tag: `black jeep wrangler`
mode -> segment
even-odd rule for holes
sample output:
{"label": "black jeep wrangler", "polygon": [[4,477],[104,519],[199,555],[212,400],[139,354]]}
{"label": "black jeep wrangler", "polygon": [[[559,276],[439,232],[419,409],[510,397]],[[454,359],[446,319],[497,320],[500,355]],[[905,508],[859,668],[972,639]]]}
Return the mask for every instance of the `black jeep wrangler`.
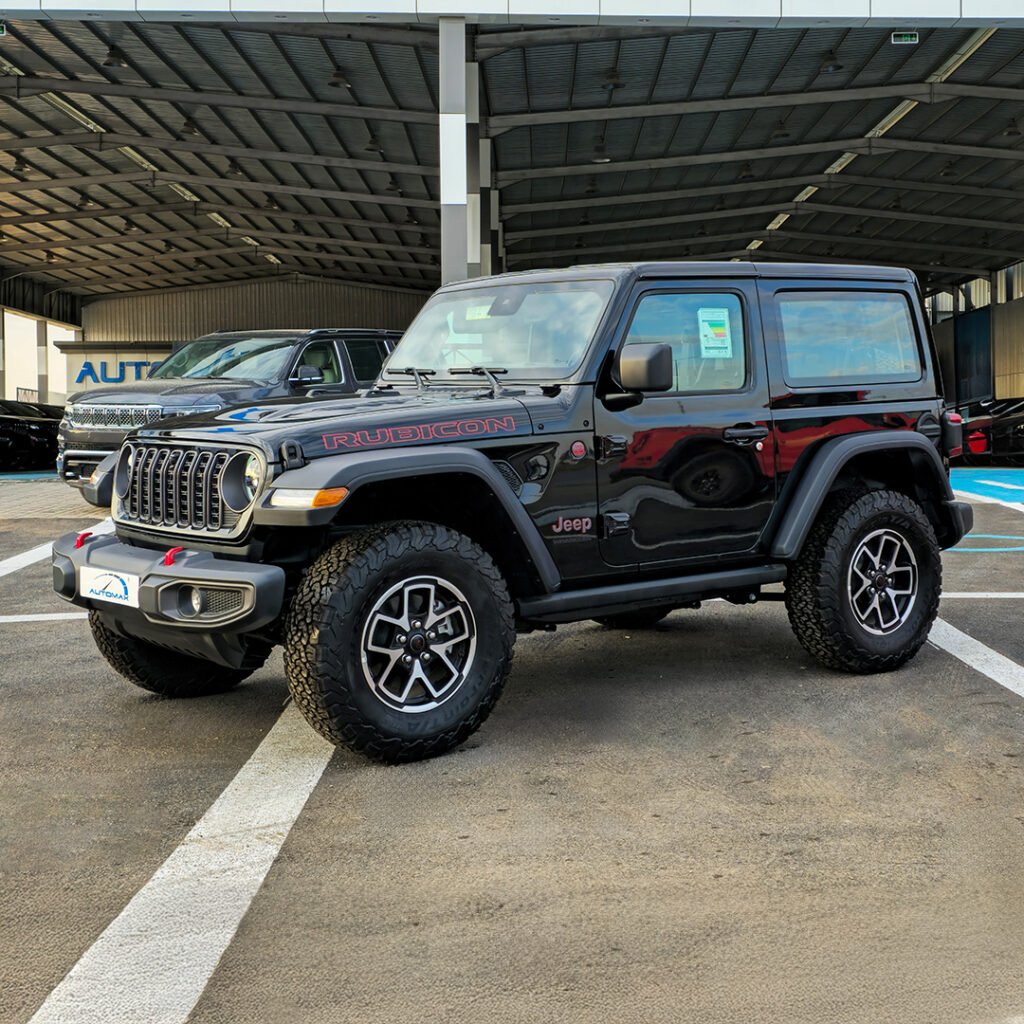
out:
{"label": "black jeep wrangler", "polygon": [[428,301],[371,389],[353,401],[282,399],[137,430],[87,488],[97,502],[111,497],[116,536],[66,535],[54,546],[53,569],[57,593],[89,610],[95,641],[112,666],[134,684],[166,696],[198,696],[233,688],[282,643],[291,694],[311,725],[330,740],[391,763],[440,754],[467,739],[494,706],[510,669],[515,633],[588,618],[634,629],[715,596],[743,604],[782,594],[761,588],[783,582],[790,623],[803,646],[829,667],[860,673],[894,670],[919,651],[938,609],[942,549],[957,543],[972,526],[972,508],[953,499],[946,466],[961,444],[958,417],[945,413],[932,348],[914,275],[886,268],[739,263],[651,263],[512,274],[444,287]]}

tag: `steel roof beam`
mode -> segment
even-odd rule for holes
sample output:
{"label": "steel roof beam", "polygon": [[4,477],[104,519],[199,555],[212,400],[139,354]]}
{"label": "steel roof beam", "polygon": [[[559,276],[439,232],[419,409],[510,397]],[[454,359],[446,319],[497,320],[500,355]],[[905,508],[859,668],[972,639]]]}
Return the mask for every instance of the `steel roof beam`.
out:
{"label": "steel roof beam", "polygon": [[[274,35],[318,38],[327,41],[350,41],[366,43],[423,47],[437,51],[439,43],[436,28],[417,29],[407,26],[375,26],[346,23],[328,24],[279,21],[272,24]],[[251,32],[265,37],[268,27],[267,23],[227,22],[203,22],[201,27],[218,29],[233,33]]]}
{"label": "steel roof beam", "polygon": [[960,196],[967,195],[990,199],[1006,199],[1018,202],[1024,200],[1024,191],[981,186],[955,185],[933,182],[852,175],[845,172],[841,174],[812,174],[774,179],[766,178],[726,185],[710,185],[657,192],[648,191],[583,198],[563,198],[531,203],[508,203],[501,208],[508,218],[533,213],[557,212],[562,210],[661,203],[690,198],[739,194],[782,188],[812,186],[819,188],[843,188],[856,185],[896,191],[919,191]]}
{"label": "steel roof beam", "polygon": [[[367,250],[400,251],[430,255],[436,253],[434,248],[410,246],[399,243],[364,241],[353,239],[321,238],[307,235],[249,228],[220,228],[211,223],[209,228],[153,232],[95,236],[60,240],[51,239],[23,244],[0,245],[0,257],[10,254],[87,249],[109,246],[121,246],[194,238],[223,239],[253,237],[268,237],[286,241],[300,241],[312,244],[362,248]],[[120,258],[128,262],[147,258],[148,254],[132,254]],[[249,245],[252,250],[266,247]],[[320,256],[310,251],[310,257]]]}
{"label": "steel roof beam", "polygon": [[484,60],[511,49],[521,49],[535,46],[571,44],[614,41],[641,38],[663,38],[717,32],[728,32],[729,28],[677,28],[673,30],[671,26],[652,28],[621,26],[579,26],[573,27],[512,30],[478,33],[475,42],[475,55],[477,60]]}
{"label": "steel roof beam", "polygon": [[[1024,247],[1017,251],[992,248],[980,245],[974,246],[916,243],[879,236],[814,233],[781,228],[770,231],[755,232],[760,238],[778,240],[790,239],[823,242],[841,246],[846,244],[878,248],[911,250],[930,253],[955,253],[973,256],[1000,256],[1012,261],[1024,260]],[[646,252],[680,250],[695,246],[749,239],[752,232],[746,230],[708,235],[690,235],[663,241],[646,241],[642,243]],[[624,245],[629,246],[632,242],[620,242],[614,244],[555,250],[509,253],[510,260],[515,262],[535,258],[552,258],[579,255],[605,255],[621,252]]]}
{"label": "steel roof beam", "polygon": [[377,205],[436,209],[439,203],[430,199],[416,199],[400,195],[394,196],[278,184],[172,172],[140,170],[118,174],[100,174],[51,179],[32,179],[0,184],[0,192],[15,194],[64,188],[83,189],[91,186],[124,183],[146,183],[150,186],[178,184],[205,186],[220,189],[236,189],[242,191],[255,191],[270,195],[291,195]]}
{"label": "steel roof beam", "polygon": [[504,187],[525,180],[572,176],[630,172],[689,166],[743,162],[801,155],[818,155],[836,152],[849,152],[861,155],[876,155],[900,150],[992,159],[1004,159],[1017,162],[1024,161],[1024,150],[996,147],[973,146],[927,141],[905,140],[886,136],[882,138],[860,137],[711,153],[703,153],[657,158],[620,161],[598,164],[590,163],[509,170],[497,174],[497,186]]}
{"label": "steel roof beam", "polygon": [[[287,211],[269,211],[254,207],[234,204],[187,202],[145,204],[126,206],[11,216],[0,215],[0,233],[11,227],[67,222],[103,220],[107,218],[127,218],[169,212],[193,215],[212,212],[228,215],[268,217],[294,222],[372,230],[387,230],[434,235],[440,234],[438,226],[402,223]],[[210,230],[215,233],[219,229],[211,225]]]}
{"label": "steel roof beam", "polygon": [[239,94],[150,87],[143,84],[128,84],[22,75],[0,76],[0,92],[20,99],[47,93],[109,97],[121,97],[149,102],[158,101],[180,104],[279,112],[293,114],[309,114],[327,117],[338,117],[437,125],[437,113],[432,111],[415,111],[397,108],[372,107],[326,101],[250,96]]}
{"label": "steel roof beam", "polygon": [[929,102],[933,87],[923,83],[910,83],[902,85],[877,86],[731,97],[656,103],[494,115],[487,118],[488,132],[493,136],[516,128],[587,121],[602,121],[711,113],[768,108],[782,108],[836,102],[864,102],[888,99],[915,99],[921,102]]}
{"label": "steel roof beam", "polygon": [[410,164],[364,160],[347,157],[223,145],[211,143],[108,132],[86,132],[62,135],[34,136],[0,141],[0,152],[19,152],[29,150],[43,150],[63,146],[99,152],[122,147],[149,148],[170,151],[222,156],[235,159],[250,159],[316,166],[344,168],[383,173],[402,173],[436,177],[439,173],[437,168]]}
{"label": "steel roof beam", "polygon": [[[531,238],[625,231],[662,226],[668,224],[702,222],[785,212],[795,216],[821,213],[868,218],[982,228],[990,231],[1024,233],[1024,222],[929,214],[918,212],[821,203],[788,201],[784,203],[762,205],[676,215],[617,221],[607,221],[575,226],[566,225],[506,233],[507,244],[511,246]],[[766,233],[766,229],[754,229],[753,237]]]}
{"label": "steel roof beam", "polygon": [[978,98],[1009,102],[1024,103],[1024,90],[1017,87],[984,86],[921,82],[891,85],[858,87],[788,93],[775,93],[668,102],[492,115],[487,120],[489,134],[493,136],[521,127],[593,121],[604,122],[614,120],[762,109],[786,108],[826,103],[867,102],[886,99],[911,99],[921,103],[941,102],[958,98]]}

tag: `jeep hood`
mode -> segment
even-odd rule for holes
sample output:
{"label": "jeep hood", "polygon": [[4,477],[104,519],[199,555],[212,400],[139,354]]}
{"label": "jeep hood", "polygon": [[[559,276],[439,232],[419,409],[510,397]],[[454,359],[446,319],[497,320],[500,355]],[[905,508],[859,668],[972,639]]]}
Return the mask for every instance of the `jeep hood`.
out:
{"label": "jeep hood", "polygon": [[477,389],[434,387],[428,392],[398,392],[387,395],[341,399],[282,399],[247,405],[213,414],[199,415],[164,426],[157,425],[135,432],[137,437],[149,439],[170,438],[208,443],[235,441],[260,444],[273,459],[284,441],[298,442],[309,459],[347,452],[418,444],[461,443],[531,435],[534,427],[530,409],[536,399],[548,404],[556,400],[542,397],[540,389],[529,388],[530,394],[503,395],[496,398]]}

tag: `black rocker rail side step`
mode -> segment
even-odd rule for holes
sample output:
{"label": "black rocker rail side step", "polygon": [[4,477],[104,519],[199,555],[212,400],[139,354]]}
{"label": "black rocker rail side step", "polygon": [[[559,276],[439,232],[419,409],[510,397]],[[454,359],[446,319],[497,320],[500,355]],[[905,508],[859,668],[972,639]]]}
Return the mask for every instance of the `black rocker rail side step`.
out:
{"label": "black rocker rail side step", "polygon": [[517,609],[520,620],[539,623],[566,623],[609,614],[631,611],[648,605],[678,602],[682,604],[718,596],[749,594],[756,600],[757,587],[785,581],[788,568],[782,564],[766,565],[663,579],[650,580],[556,593],[519,600]]}

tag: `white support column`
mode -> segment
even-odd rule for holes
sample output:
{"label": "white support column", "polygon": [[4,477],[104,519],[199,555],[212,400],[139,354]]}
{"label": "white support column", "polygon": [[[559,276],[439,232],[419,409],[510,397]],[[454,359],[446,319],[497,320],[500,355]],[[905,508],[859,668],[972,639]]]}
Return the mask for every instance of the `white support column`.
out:
{"label": "white support column", "polygon": [[37,384],[38,402],[46,404],[49,400],[49,380],[47,339],[48,341],[48,321],[44,319],[36,319]]}
{"label": "white support column", "polygon": [[479,116],[479,65],[474,62],[466,63],[467,169],[467,266],[468,276],[475,277],[481,274],[481,164]]}
{"label": "white support column", "polygon": [[468,259],[467,197],[468,193],[466,87],[466,28],[464,19],[441,17],[439,21],[439,155],[441,214],[441,268],[442,284],[469,276]]}
{"label": "white support column", "polygon": [[492,235],[494,222],[493,217],[496,211],[496,191],[492,187],[492,141],[488,138],[481,138],[479,142],[480,208],[480,271],[482,275],[488,275],[495,272],[493,260],[493,240]]}

